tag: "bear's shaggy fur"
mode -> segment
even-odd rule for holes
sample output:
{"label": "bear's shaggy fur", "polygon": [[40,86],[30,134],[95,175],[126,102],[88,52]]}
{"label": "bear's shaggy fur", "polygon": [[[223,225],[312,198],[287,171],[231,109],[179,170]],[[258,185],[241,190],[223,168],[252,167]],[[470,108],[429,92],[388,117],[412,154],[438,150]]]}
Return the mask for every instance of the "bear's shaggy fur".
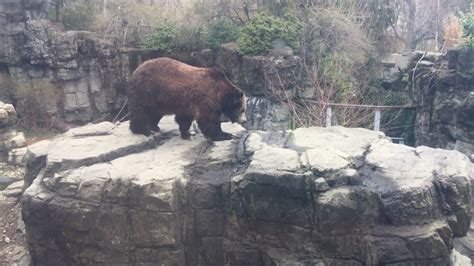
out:
{"label": "bear's shaggy fur", "polygon": [[193,120],[196,120],[201,131],[206,137],[214,141],[231,139],[231,135],[222,131],[220,123],[221,113],[233,122],[245,123],[245,97],[242,91],[231,83],[221,71],[211,68],[197,68],[169,58],[159,58],[144,62],[134,72],[130,80],[129,94],[130,128],[133,133],[148,135],[153,131],[159,131],[158,123],[164,115],[175,114],[175,119],[179,126],[181,137],[187,140],[190,136],[189,129]]}

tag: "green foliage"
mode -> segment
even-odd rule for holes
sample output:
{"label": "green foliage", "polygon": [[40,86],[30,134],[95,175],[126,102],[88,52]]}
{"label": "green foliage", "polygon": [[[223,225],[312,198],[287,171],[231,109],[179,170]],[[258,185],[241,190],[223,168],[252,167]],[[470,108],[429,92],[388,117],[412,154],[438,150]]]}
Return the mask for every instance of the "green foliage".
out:
{"label": "green foliage", "polygon": [[169,23],[159,23],[155,28],[154,32],[145,38],[142,44],[142,48],[153,49],[157,49],[162,50],[166,52],[172,52],[175,48],[175,38],[177,30],[174,26]]}
{"label": "green foliage", "polygon": [[465,46],[469,48],[470,49],[474,49],[474,11],[471,11],[471,12],[463,16],[462,20],[463,26],[463,30],[465,41]]}
{"label": "green foliage", "polygon": [[62,21],[66,30],[89,30],[93,27],[97,12],[95,5],[91,5],[84,3],[74,2],[69,4],[63,8],[63,14]]}
{"label": "green foliage", "polygon": [[[396,137],[400,137],[404,139],[404,144],[410,146],[415,146],[415,138],[414,127],[416,115],[416,111],[411,109],[395,109],[393,110],[384,110],[382,113],[382,130],[387,136]],[[376,94],[377,98],[381,99],[380,103],[383,105],[392,106],[407,106],[411,101],[406,90],[396,90],[392,89],[388,90],[382,89],[377,89]]]}
{"label": "green foliage", "polygon": [[410,110],[412,111],[406,111],[404,116],[402,116],[401,120],[406,122],[405,123],[405,127],[404,127],[402,135],[401,135],[404,140],[406,145],[414,147],[416,143],[415,128],[414,128],[416,117],[416,111]]}
{"label": "green foliage", "polygon": [[324,81],[324,85],[332,87],[337,89],[336,95],[336,102],[344,102],[345,99],[347,99],[347,95],[351,94],[356,84],[354,78],[348,70],[352,68],[353,62],[343,54],[330,54],[323,58],[321,63],[319,73],[321,78]]}
{"label": "green foliage", "polygon": [[208,37],[207,44],[211,49],[215,50],[222,44],[234,41],[236,41],[238,36],[239,30],[237,26],[231,21],[227,19],[222,18],[220,19],[216,19],[212,21],[208,24]]}
{"label": "green foliage", "polygon": [[288,14],[282,17],[276,17],[263,12],[259,12],[241,29],[237,43],[239,52],[243,54],[255,54],[267,52],[273,47],[273,42],[280,40],[286,42],[292,49],[299,49],[299,38],[303,28],[301,24],[295,16]]}

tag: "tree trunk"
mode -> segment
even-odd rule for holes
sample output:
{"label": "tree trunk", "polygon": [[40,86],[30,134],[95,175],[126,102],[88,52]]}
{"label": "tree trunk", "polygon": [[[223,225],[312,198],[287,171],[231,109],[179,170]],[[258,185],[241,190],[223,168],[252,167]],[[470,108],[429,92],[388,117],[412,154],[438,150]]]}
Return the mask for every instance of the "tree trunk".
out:
{"label": "tree trunk", "polygon": [[410,51],[412,51],[416,50],[417,45],[416,26],[416,17],[417,9],[416,0],[405,0],[408,9],[407,24],[407,37],[406,42],[407,46],[406,49]]}
{"label": "tree trunk", "polygon": [[62,22],[62,1],[64,0],[56,0],[55,3],[55,21],[58,23]]}
{"label": "tree trunk", "polygon": [[107,0],[103,0],[103,17],[106,17],[107,15]]}
{"label": "tree trunk", "polygon": [[442,29],[442,23],[441,4],[441,0],[437,0],[437,4],[436,2],[437,8],[437,16],[436,14],[437,19],[436,23],[437,23],[436,27],[435,42],[435,51],[439,52],[441,44],[440,41],[440,37]]}

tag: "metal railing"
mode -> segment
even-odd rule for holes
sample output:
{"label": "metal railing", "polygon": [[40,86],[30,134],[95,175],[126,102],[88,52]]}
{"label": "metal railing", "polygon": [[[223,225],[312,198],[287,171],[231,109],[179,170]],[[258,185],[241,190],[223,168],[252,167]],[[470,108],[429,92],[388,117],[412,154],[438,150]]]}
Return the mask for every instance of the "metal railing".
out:
{"label": "metal railing", "polygon": [[[383,110],[406,109],[413,109],[417,107],[413,106],[389,106],[367,105],[350,104],[336,103],[321,102],[315,101],[310,101],[319,104],[326,106],[326,127],[332,126],[332,121],[333,107],[357,108],[375,109],[374,114],[374,124],[373,131],[381,131],[381,113]],[[396,142],[400,144],[404,144],[404,139],[397,137],[390,137],[392,141]]]}

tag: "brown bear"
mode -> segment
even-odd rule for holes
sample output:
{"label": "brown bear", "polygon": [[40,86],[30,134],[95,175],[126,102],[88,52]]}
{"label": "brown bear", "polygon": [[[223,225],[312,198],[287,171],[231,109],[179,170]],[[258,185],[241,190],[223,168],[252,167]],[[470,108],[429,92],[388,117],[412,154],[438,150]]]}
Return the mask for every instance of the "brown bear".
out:
{"label": "brown bear", "polygon": [[221,128],[221,113],[232,122],[245,123],[246,99],[243,92],[229,81],[222,71],[212,68],[204,68],[194,67],[169,58],[159,58],[146,61],[135,70],[130,80],[129,94],[130,128],[133,133],[148,135],[153,131],[159,131],[158,123],[162,117],[166,115],[175,114],[175,120],[179,125],[180,134],[183,139],[189,139],[190,135],[189,130],[193,120],[197,121],[199,129],[208,138],[215,141],[231,139],[231,134],[223,132]]}

